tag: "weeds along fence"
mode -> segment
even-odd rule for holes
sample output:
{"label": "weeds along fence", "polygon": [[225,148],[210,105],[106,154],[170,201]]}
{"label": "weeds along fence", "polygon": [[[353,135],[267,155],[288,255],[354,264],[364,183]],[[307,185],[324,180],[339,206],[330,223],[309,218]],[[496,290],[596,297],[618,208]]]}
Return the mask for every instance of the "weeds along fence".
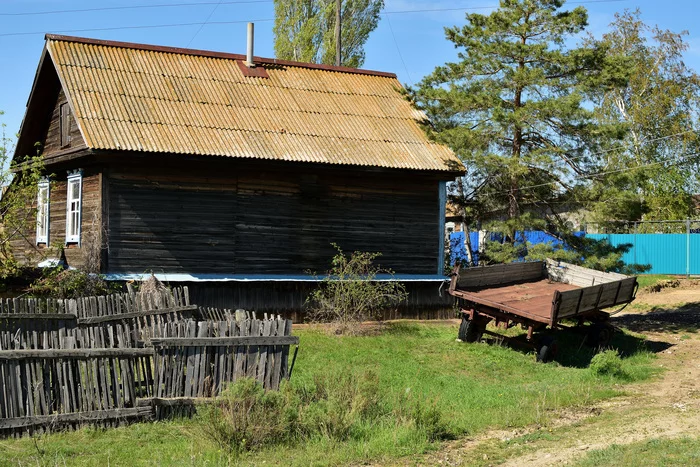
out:
{"label": "weeds along fence", "polygon": [[183,288],[146,297],[134,293],[66,300],[11,299],[0,302],[0,436],[18,436],[22,434],[77,427],[88,424],[110,427],[136,420],[162,418],[182,407],[188,411],[196,400],[217,396],[226,384],[244,376],[256,378],[268,389],[277,389],[282,379],[290,377],[289,358],[290,345],[298,344],[298,338],[291,336],[291,321],[272,316],[257,320],[254,313],[225,310],[199,310],[189,303],[187,289]]}

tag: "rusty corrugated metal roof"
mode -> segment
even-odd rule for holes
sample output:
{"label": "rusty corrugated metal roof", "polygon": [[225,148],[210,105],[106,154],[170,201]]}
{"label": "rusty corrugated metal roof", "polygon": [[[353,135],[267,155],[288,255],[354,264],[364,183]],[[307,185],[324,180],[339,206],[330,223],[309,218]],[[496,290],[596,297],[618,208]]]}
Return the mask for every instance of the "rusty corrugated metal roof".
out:
{"label": "rusty corrugated metal roof", "polygon": [[245,77],[237,63],[242,56],[47,35],[47,49],[62,82],[87,146],[94,149],[190,154],[456,172],[461,170],[462,164],[448,148],[428,141],[418,122],[425,116],[409,104],[398,91],[401,85],[393,74],[259,59],[270,78]]}

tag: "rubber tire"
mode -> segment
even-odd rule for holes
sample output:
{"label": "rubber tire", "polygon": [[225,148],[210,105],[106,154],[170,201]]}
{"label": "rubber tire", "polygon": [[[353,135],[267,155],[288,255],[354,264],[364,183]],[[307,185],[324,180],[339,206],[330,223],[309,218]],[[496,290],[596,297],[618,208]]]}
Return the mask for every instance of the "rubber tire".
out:
{"label": "rubber tire", "polygon": [[557,342],[551,336],[547,336],[542,339],[536,355],[536,361],[542,363],[548,363],[552,361],[556,356],[558,348]]}
{"label": "rubber tire", "polygon": [[588,336],[588,341],[590,346],[597,349],[606,348],[609,346],[615,331],[614,327],[606,323],[596,323],[591,325]]}
{"label": "rubber tire", "polygon": [[458,336],[461,341],[471,343],[479,341],[481,337],[483,331],[476,322],[465,317],[463,317],[459,329]]}

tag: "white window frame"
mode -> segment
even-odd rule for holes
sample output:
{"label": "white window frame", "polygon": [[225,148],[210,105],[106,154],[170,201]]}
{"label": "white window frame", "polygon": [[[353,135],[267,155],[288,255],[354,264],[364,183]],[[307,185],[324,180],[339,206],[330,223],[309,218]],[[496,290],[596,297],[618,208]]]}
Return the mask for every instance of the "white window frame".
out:
{"label": "white window frame", "polygon": [[48,179],[43,179],[38,183],[37,204],[36,245],[43,244],[48,245],[50,224],[50,183]]}
{"label": "white window frame", "polygon": [[[80,244],[81,235],[82,187],[82,171],[79,170],[74,172],[69,172],[67,180],[66,216],[66,235],[65,240],[66,244],[73,243]],[[72,198],[73,191],[72,187],[76,184],[78,185],[78,195],[77,199]]]}

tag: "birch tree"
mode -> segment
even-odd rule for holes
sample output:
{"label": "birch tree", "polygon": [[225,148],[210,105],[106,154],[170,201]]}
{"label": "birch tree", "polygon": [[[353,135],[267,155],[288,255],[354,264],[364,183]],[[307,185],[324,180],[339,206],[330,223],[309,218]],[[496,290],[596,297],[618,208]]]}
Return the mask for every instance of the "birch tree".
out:
{"label": "birch tree", "polygon": [[700,157],[694,154],[700,150],[698,113],[700,109],[700,76],[684,63],[683,55],[688,49],[687,32],[677,33],[644,24],[640,18],[640,10],[626,11],[616,15],[610,31],[603,36],[602,43],[614,53],[623,54],[630,58],[630,77],[627,86],[607,90],[596,97],[596,113],[600,124],[623,124],[627,130],[622,149],[615,143],[603,157],[603,176],[594,178],[592,196],[595,221],[619,220],[634,221],[640,220],[683,219],[695,215],[692,194],[700,192],[698,167]]}

